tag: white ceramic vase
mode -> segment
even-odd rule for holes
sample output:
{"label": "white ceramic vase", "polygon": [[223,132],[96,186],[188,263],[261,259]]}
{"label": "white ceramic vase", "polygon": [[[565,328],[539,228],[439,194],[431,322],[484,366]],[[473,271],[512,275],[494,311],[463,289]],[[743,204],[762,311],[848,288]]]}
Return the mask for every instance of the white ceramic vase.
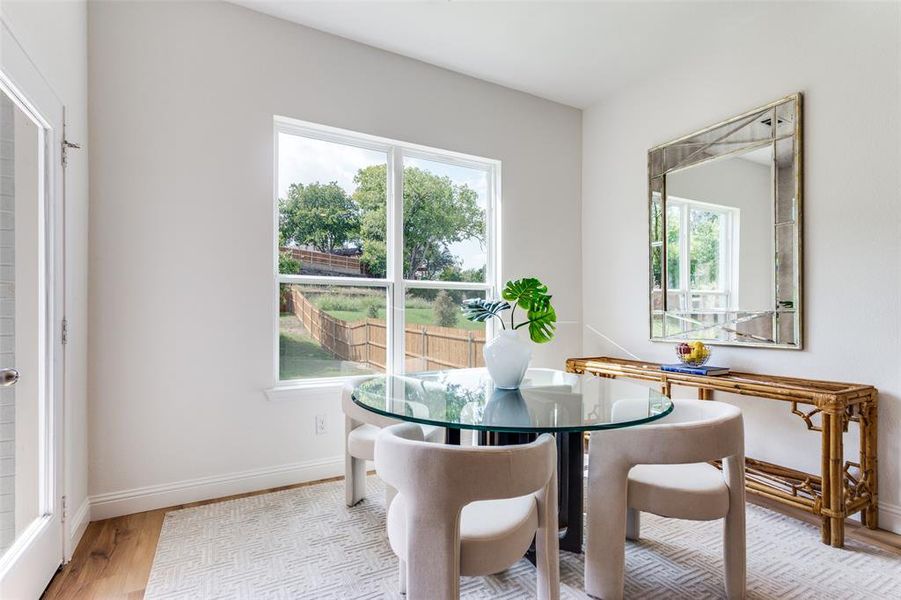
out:
{"label": "white ceramic vase", "polygon": [[531,345],[519,339],[516,331],[510,330],[504,330],[484,346],[483,353],[487,369],[496,387],[503,389],[517,389],[520,385],[528,368],[532,352]]}

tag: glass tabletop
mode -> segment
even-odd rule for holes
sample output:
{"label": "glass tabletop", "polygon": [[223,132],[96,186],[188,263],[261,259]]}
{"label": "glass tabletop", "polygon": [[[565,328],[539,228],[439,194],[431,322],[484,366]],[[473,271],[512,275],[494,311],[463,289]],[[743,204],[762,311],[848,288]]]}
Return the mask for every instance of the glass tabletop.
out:
{"label": "glass tabletop", "polygon": [[506,390],[495,388],[486,369],[477,368],[417,373],[400,376],[377,376],[357,384],[352,393],[352,400],[364,409],[401,420],[450,428],[502,432],[574,432],[625,427],[653,421],[670,413],[673,408],[672,400],[653,389],[632,381],[574,374],[548,369],[529,369],[519,390]]}

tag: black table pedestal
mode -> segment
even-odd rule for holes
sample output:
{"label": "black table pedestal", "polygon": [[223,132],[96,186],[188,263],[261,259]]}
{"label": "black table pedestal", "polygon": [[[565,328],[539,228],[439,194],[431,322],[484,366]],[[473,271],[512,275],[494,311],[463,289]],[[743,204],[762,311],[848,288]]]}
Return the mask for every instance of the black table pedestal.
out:
{"label": "black table pedestal", "polygon": [[582,552],[584,516],[584,488],[584,448],[582,432],[557,433],[558,465],[558,489],[560,539],[560,550],[578,553]]}
{"label": "black table pedestal", "polygon": [[[583,432],[563,432],[555,434],[557,443],[558,485],[558,523],[560,531],[560,550],[577,553],[582,553],[584,513],[583,515],[583,485],[584,457]],[[519,433],[489,432],[479,431],[479,444],[497,446],[529,443],[538,437],[535,433]],[[447,443],[459,444],[459,430],[448,429]],[[528,557],[534,564],[534,553],[530,552]]]}

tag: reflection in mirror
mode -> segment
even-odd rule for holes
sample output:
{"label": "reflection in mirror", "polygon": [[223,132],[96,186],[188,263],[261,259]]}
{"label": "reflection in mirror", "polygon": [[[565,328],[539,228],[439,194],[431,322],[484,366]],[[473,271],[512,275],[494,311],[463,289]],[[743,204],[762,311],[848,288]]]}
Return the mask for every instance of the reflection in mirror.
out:
{"label": "reflection in mirror", "polygon": [[651,338],[657,340],[702,339],[714,343],[759,345],[800,348],[800,95],[795,95],[649,151],[649,197]]}
{"label": "reflection in mirror", "polygon": [[772,146],[767,146],[672,173],[667,179],[667,226],[670,233],[667,247],[674,249],[666,264],[675,267],[676,273],[668,278],[669,297],[675,301],[667,306],[680,309],[768,310],[772,303],[773,263],[771,254],[773,217],[771,196],[772,160]]}

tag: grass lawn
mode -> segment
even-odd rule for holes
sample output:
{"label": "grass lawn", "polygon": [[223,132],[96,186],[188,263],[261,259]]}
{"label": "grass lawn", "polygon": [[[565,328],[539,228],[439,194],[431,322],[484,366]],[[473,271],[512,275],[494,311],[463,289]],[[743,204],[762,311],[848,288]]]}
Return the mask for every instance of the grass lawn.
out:
{"label": "grass lawn", "polygon": [[[316,293],[315,289],[307,292],[306,297],[316,307],[332,317],[351,323],[362,321],[368,318],[371,310],[375,309],[376,313],[372,318],[386,320],[385,294],[370,290],[350,290],[339,288],[334,288],[325,293]],[[405,310],[407,325],[438,325],[435,313],[436,301],[421,297],[408,295],[405,299]],[[450,327],[472,331],[484,331],[484,324],[472,322],[465,319],[459,306],[455,306],[456,322]]]}
{"label": "grass lawn", "polygon": [[354,363],[340,360],[323,348],[306,333],[295,315],[283,313],[280,318],[279,361],[280,380],[287,380],[314,377],[325,377],[351,375],[359,375],[373,372]]}
{"label": "grass lawn", "polygon": [[[430,308],[418,308],[410,307],[405,309],[406,320],[408,324],[422,324],[437,325],[433,310]],[[368,313],[364,310],[325,310],[326,313],[335,318],[350,322],[365,320]],[[466,330],[480,331],[484,329],[484,324],[466,320],[461,313],[454,327]],[[385,310],[380,308],[378,311],[378,319],[385,320],[386,318]]]}

